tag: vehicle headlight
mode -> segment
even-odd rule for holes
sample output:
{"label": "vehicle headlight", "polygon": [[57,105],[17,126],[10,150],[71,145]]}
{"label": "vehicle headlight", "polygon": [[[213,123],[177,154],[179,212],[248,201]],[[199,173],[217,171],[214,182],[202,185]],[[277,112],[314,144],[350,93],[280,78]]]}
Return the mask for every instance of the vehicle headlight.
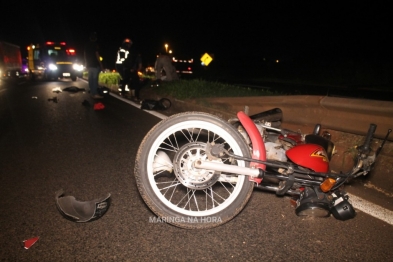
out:
{"label": "vehicle headlight", "polygon": [[83,71],[83,65],[78,64],[74,63],[76,64],[73,64],[73,69],[77,71]]}
{"label": "vehicle headlight", "polygon": [[53,64],[49,64],[48,68],[51,70],[57,70],[57,66]]}

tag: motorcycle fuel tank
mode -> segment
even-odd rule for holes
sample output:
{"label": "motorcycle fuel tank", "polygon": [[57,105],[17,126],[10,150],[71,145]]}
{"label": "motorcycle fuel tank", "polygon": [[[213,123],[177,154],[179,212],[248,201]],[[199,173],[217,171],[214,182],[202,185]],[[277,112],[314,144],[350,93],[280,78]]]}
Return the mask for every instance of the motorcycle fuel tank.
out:
{"label": "motorcycle fuel tank", "polygon": [[289,159],[296,164],[314,170],[312,171],[318,172],[325,173],[329,171],[329,162],[326,151],[321,146],[314,144],[301,144],[303,145],[298,145],[288,150],[287,150],[286,154]]}

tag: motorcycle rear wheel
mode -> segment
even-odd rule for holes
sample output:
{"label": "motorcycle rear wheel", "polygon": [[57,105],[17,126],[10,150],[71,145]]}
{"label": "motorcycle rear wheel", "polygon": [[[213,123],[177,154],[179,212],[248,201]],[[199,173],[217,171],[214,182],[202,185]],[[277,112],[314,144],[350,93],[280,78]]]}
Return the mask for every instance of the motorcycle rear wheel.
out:
{"label": "motorcycle rear wheel", "polygon": [[[207,143],[223,144],[228,151],[241,156],[250,157],[250,150],[239,132],[225,121],[218,117],[210,114],[199,112],[187,112],[172,116],[162,121],[150,130],[143,140],[138,150],[136,159],[134,172],[138,189],[144,201],[148,206],[158,217],[148,219],[153,222],[165,222],[183,228],[193,229],[212,228],[228,222],[238,214],[246,205],[253,190],[253,184],[246,175],[242,175],[218,173],[211,170],[198,169],[193,166],[194,162],[201,159],[207,160],[205,149]],[[223,163],[241,166],[249,166],[247,162],[223,159]]]}

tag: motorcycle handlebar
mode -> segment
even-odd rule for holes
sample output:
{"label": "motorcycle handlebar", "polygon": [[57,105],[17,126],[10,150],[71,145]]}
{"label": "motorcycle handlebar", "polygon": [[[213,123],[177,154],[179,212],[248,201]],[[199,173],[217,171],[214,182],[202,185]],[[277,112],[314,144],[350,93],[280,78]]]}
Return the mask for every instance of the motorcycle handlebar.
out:
{"label": "motorcycle handlebar", "polygon": [[375,124],[370,124],[365,140],[364,144],[361,147],[361,152],[367,154],[369,152],[370,148],[370,144],[377,127],[377,125]]}

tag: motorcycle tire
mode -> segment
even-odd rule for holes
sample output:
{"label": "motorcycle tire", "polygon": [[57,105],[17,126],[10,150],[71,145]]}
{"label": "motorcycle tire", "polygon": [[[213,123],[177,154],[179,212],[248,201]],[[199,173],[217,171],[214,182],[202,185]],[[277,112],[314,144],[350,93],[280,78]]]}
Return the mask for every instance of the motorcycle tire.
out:
{"label": "motorcycle tire", "polygon": [[[193,164],[197,159],[207,160],[205,149],[207,143],[221,144],[233,154],[250,157],[250,149],[238,131],[225,121],[218,117],[207,113],[197,112],[187,112],[174,115],[162,121],[152,128],[144,138],[138,149],[134,170],[137,186],[141,196],[146,204],[158,216],[148,219],[152,222],[165,222],[181,228],[194,229],[202,229],[215,227],[223,224],[231,220],[245,207],[253,190],[253,184],[246,175],[228,174],[195,168]],[[241,166],[249,166],[248,162],[226,158],[216,161]]]}

